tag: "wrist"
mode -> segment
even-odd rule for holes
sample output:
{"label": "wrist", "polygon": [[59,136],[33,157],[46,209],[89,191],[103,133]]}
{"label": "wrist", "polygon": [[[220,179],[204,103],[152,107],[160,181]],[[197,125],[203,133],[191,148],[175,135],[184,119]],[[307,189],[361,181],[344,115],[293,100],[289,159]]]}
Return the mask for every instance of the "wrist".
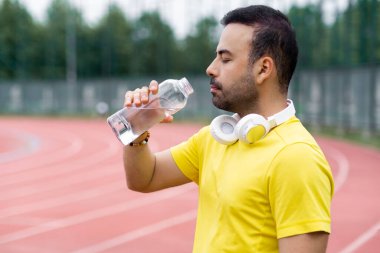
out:
{"label": "wrist", "polygon": [[129,146],[134,147],[145,145],[147,144],[150,137],[150,133],[147,131],[144,132],[144,133],[140,135],[137,139],[130,143],[129,142]]}

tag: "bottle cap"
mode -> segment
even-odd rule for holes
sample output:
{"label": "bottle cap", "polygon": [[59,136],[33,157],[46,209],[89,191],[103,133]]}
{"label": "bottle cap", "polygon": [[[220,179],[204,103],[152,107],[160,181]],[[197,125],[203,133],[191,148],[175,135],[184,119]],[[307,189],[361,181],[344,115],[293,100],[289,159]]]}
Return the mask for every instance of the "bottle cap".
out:
{"label": "bottle cap", "polygon": [[193,93],[194,91],[191,85],[188,80],[184,77],[183,78],[179,80],[179,84],[180,82],[182,89],[183,87],[183,91],[185,95],[186,96],[187,96]]}

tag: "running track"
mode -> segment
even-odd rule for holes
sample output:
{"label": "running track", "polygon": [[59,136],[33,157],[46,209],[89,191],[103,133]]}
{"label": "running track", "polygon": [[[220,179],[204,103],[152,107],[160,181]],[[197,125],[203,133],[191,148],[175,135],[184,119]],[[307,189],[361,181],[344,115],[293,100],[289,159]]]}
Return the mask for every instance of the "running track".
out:
{"label": "running track", "polygon": [[[121,160],[121,146],[103,119],[60,119],[3,117],[0,122],[0,253],[34,252],[39,253],[66,252],[191,253],[197,202],[197,187],[192,184],[148,194],[137,193],[127,190]],[[334,140],[318,139],[333,169],[336,187],[332,210],[333,220],[333,231],[329,243],[329,253],[343,253],[356,252],[371,253],[380,252],[380,151]],[[156,152],[184,140],[198,129],[199,125],[172,124],[157,125],[152,131],[151,146]]]}

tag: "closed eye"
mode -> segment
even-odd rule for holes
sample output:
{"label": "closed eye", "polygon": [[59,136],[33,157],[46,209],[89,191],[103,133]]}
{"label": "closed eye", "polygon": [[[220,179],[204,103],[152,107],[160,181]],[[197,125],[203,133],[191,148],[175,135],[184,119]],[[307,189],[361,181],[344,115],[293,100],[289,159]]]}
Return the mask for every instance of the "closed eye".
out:
{"label": "closed eye", "polygon": [[231,60],[232,55],[230,51],[226,49],[221,49],[217,51],[217,55],[221,58],[222,63],[227,63],[231,61],[232,59]]}

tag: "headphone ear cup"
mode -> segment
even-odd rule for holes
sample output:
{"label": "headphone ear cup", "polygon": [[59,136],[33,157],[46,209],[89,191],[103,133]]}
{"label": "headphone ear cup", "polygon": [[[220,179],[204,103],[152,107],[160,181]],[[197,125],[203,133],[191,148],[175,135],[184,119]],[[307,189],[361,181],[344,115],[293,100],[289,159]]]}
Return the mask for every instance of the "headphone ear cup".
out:
{"label": "headphone ear cup", "polygon": [[239,140],[249,144],[251,144],[261,139],[268,133],[270,128],[269,123],[263,116],[256,114],[249,114],[242,118],[238,123],[235,128],[235,134]]}
{"label": "headphone ear cup", "polygon": [[213,119],[210,125],[211,134],[215,140],[222,144],[229,145],[235,143],[238,139],[235,133],[235,127],[238,121],[238,116],[234,115],[233,116],[225,115],[221,115]]}

